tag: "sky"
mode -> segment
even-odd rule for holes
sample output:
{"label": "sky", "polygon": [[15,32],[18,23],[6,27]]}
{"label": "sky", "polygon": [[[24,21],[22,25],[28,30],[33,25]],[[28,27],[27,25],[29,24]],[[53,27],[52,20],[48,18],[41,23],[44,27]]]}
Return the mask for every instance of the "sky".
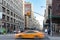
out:
{"label": "sky", "polygon": [[24,1],[32,3],[33,7],[33,11],[39,13],[40,15],[34,13],[34,15],[39,22],[41,26],[42,25],[43,25],[44,16],[46,5],[46,0],[26,0]]}

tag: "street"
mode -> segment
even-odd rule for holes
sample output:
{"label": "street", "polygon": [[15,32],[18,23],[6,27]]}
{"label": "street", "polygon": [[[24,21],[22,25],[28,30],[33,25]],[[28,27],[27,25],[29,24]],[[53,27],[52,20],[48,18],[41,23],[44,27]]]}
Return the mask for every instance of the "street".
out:
{"label": "street", "polygon": [[[0,0],[0,40],[60,40],[60,0],[36,0],[38,1],[34,0]],[[18,38],[20,39],[17,39]],[[26,39],[23,39],[24,38]]]}
{"label": "street", "polygon": [[14,35],[15,34],[9,34],[5,35],[0,35],[0,40],[15,40]]}
{"label": "street", "polygon": [[47,36],[43,39],[16,39],[14,38],[14,34],[9,34],[5,35],[0,35],[0,40],[49,40],[49,38]]}
{"label": "street", "polygon": [[0,35],[0,40],[60,40],[60,37],[56,37],[48,36],[48,34],[44,34],[46,35],[44,39],[15,39],[15,38],[14,34],[8,34],[4,35]]}

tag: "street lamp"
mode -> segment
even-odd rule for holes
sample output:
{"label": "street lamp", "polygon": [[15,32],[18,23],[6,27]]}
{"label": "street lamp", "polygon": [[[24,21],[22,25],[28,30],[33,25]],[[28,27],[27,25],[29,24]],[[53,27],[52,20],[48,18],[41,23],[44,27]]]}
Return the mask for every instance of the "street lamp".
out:
{"label": "street lamp", "polygon": [[52,37],[52,8],[53,7],[49,6],[50,14],[50,27],[51,33],[50,31]]}

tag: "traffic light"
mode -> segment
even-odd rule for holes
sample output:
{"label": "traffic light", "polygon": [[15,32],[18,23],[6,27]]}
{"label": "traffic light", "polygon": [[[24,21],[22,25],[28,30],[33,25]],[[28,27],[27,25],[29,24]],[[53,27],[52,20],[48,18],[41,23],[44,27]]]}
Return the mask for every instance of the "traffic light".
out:
{"label": "traffic light", "polygon": [[30,16],[31,14],[31,12],[27,12],[27,16]]}

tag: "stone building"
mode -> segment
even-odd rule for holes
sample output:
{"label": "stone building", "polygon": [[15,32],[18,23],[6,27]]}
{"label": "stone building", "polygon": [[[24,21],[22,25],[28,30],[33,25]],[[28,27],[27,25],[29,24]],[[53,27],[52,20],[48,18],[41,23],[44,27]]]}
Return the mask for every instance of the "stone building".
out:
{"label": "stone building", "polygon": [[5,31],[8,32],[15,30],[21,30],[19,29],[24,27],[24,14],[23,10],[24,10],[23,6],[23,2],[25,1],[22,0],[0,0],[0,28],[4,28],[3,27],[7,30]]}

